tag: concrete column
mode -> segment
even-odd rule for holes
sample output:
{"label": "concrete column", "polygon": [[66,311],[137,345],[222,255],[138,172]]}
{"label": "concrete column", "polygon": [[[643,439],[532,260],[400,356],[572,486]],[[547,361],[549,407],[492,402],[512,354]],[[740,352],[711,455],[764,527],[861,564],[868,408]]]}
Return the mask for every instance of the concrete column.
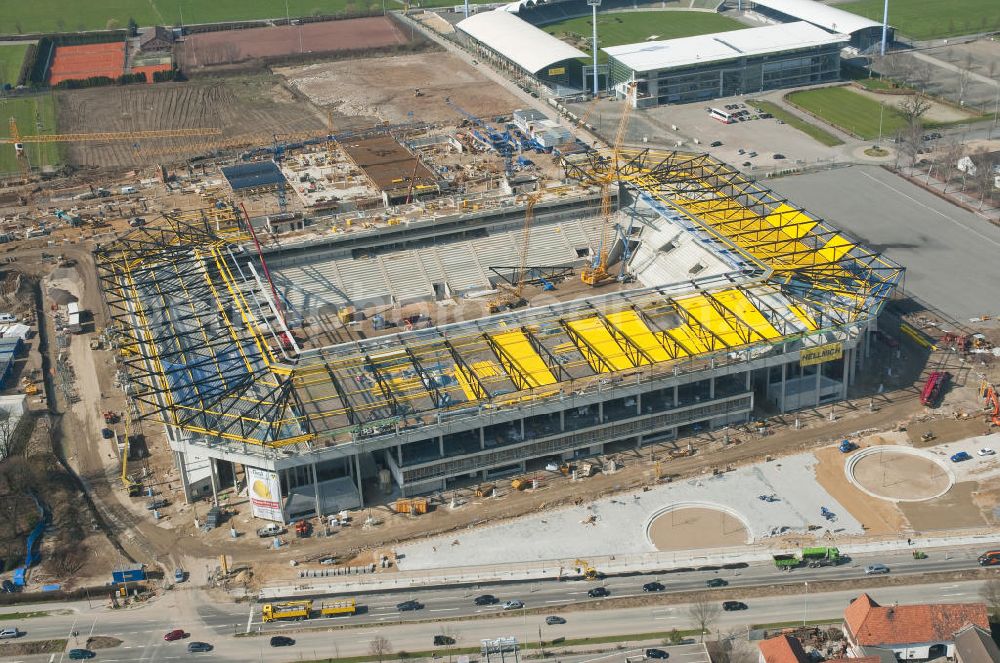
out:
{"label": "concrete column", "polygon": [[524,441],[526,437],[525,422],[525,418],[522,416],[519,420],[521,441]]}
{"label": "concrete column", "polygon": [[710,388],[709,399],[712,400],[715,398],[715,381],[716,379],[714,375],[709,378],[710,383],[709,388]]}
{"label": "concrete column", "polygon": [[598,406],[598,422],[599,424],[604,422],[603,407],[603,401],[597,404]]}
{"label": "concrete column", "polygon": [[363,491],[363,484],[361,475],[359,454],[354,454],[354,458],[355,478],[360,500],[360,507],[365,507],[365,501]]}
{"label": "concrete column", "polygon": [[636,395],[636,415],[641,417],[642,413],[642,393]]}
{"label": "concrete column", "polygon": [[820,402],[821,375],[822,371],[822,364],[818,364],[815,366],[816,370],[815,391],[815,405],[818,406]]}
{"label": "concrete column", "polygon": [[443,439],[443,435],[439,435],[438,442],[439,440],[439,453],[441,457],[444,457],[445,455]]}
{"label": "concrete column", "polygon": [[178,469],[183,491],[185,498],[185,503],[191,504],[190,486],[187,475],[186,464],[184,454],[178,451],[174,451],[175,460],[175,464]]}
{"label": "concrete column", "polygon": [[479,429],[479,434],[481,451],[485,449],[485,427],[481,426]]}
{"label": "concrete column", "polygon": [[315,461],[310,466],[314,491],[315,505],[315,516],[319,519],[322,515],[321,498],[317,471]]}
{"label": "concrete column", "polygon": [[679,393],[677,384],[673,388],[673,406],[674,408],[678,407],[679,403]]}
{"label": "concrete column", "polygon": [[745,388],[748,392],[751,388],[751,372],[749,369],[745,374]]}
{"label": "concrete column", "polygon": [[397,463],[400,468],[402,467],[402,446],[401,444],[397,444]]}
{"label": "concrete column", "polygon": [[779,408],[780,412],[787,412],[786,401],[786,385],[787,363],[783,363],[781,366],[782,369],[781,374],[781,384],[780,395],[781,393]]}
{"label": "concrete column", "polygon": [[841,400],[845,400],[847,397],[850,378],[849,372],[851,361],[851,351],[846,351],[842,360],[843,364],[842,369]]}
{"label": "concrete column", "polygon": [[560,410],[559,414],[560,422],[560,432],[565,432],[565,410]]}
{"label": "concrete column", "polygon": [[218,479],[216,470],[215,459],[211,457],[209,458],[210,474],[210,480],[213,498],[213,505],[218,507]]}

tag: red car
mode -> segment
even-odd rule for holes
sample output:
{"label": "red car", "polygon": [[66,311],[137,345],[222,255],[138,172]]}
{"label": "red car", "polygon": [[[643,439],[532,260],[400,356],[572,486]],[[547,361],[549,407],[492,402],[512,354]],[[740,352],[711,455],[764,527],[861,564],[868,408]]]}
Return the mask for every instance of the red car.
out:
{"label": "red car", "polygon": [[170,642],[182,639],[188,635],[181,629],[176,629],[168,632],[164,635],[164,641]]}

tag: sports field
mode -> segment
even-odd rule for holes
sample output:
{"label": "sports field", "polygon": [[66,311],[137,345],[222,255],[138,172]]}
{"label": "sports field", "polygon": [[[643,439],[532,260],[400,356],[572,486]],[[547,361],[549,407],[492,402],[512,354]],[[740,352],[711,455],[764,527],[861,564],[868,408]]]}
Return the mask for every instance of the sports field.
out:
{"label": "sports field", "polygon": [[0,87],[6,84],[14,86],[22,65],[28,46],[27,44],[13,44],[9,45],[0,45]]}
{"label": "sports field", "polygon": [[[919,40],[924,40],[1000,30],[1000,2],[996,0],[894,0],[889,7],[889,23],[904,35]],[[838,5],[837,7],[880,22],[883,17],[884,0],[860,0]]]}
{"label": "sports field", "polygon": [[[53,97],[49,94],[37,96],[10,98],[0,101],[0,114],[3,118],[0,128],[0,137],[9,138],[8,118],[12,117],[16,119],[19,131],[23,136],[41,133],[55,134],[56,123]],[[31,167],[57,164],[61,161],[58,143],[33,143],[25,145]],[[0,173],[16,172],[18,168],[13,146],[9,144],[0,144]]]}
{"label": "sports field", "polygon": [[[74,2],[63,0],[32,0],[28,2],[9,3],[0,17],[0,33],[16,34],[43,31],[75,31],[126,27],[131,17],[139,26],[192,24],[212,22],[286,17],[286,0],[144,0],[90,0]],[[366,11],[370,9],[382,9],[382,0],[288,0],[287,6],[290,17],[310,16],[314,14],[333,14],[346,11]],[[391,0],[386,0],[386,8],[399,8],[399,4]]]}
{"label": "sports field", "polygon": [[[785,98],[790,102],[810,112],[828,123],[868,140],[874,139],[879,135],[880,104],[873,99],[854,92],[846,87],[832,87],[789,93]],[[882,120],[882,137],[891,137],[906,127],[906,121],[890,104],[885,104]]]}
{"label": "sports field", "polygon": [[[630,11],[598,14],[598,45],[603,48],[652,40],[662,40],[742,29],[748,27],[738,22],[709,12],[655,11]],[[543,30],[585,51],[589,51],[592,25],[590,16],[583,16],[543,26]],[[606,61],[606,54],[599,52],[599,60]]]}

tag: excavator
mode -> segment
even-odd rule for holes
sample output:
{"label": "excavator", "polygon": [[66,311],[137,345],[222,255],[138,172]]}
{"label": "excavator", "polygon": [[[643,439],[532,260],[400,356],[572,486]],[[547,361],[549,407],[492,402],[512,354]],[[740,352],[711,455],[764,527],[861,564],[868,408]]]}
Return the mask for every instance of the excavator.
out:
{"label": "excavator", "polygon": [[579,569],[579,571],[585,580],[596,580],[600,578],[599,572],[587,561],[579,559],[575,559],[574,563]]}
{"label": "excavator", "polygon": [[591,286],[598,286],[611,277],[608,270],[609,248],[609,229],[611,225],[611,187],[617,180],[619,161],[619,154],[626,134],[632,108],[632,97],[635,93],[637,83],[631,82],[626,89],[625,104],[618,126],[612,150],[611,162],[601,184],[601,202],[602,226],[601,237],[598,253],[590,267],[581,270],[581,282]]}
{"label": "excavator", "polygon": [[980,386],[980,396],[985,399],[986,403],[987,415],[990,419],[992,425],[1000,427],[1000,397],[997,392],[996,387],[983,379]]}

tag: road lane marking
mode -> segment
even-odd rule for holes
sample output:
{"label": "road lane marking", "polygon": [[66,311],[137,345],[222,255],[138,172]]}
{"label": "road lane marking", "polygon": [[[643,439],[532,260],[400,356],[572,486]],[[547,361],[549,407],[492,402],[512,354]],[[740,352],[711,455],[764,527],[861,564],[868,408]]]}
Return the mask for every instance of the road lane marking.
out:
{"label": "road lane marking", "polygon": [[430,612],[437,612],[452,611],[456,611],[460,609],[456,607],[454,608],[436,609],[432,609],[428,611]]}
{"label": "road lane marking", "polygon": [[564,603],[566,599],[556,599],[554,600],[546,600],[545,603]]}

